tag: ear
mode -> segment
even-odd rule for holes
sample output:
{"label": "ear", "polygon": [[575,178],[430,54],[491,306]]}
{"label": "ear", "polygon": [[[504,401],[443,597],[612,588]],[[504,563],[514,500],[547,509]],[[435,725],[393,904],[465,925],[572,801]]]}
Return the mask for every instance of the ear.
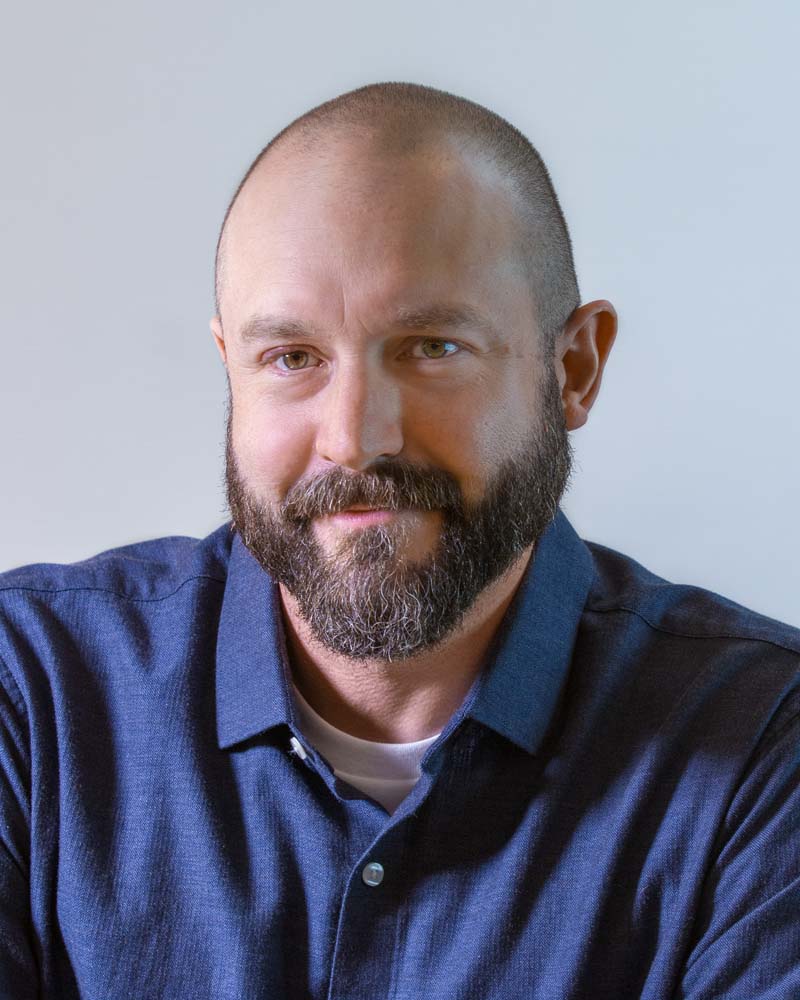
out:
{"label": "ear", "polygon": [[210,321],[210,328],[214,337],[215,342],[224,366],[227,368],[227,357],[222,325],[221,320],[219,316],[214,316]]}
{"label": "ear", "polygon": [[583,426],[599,391],[603,371],[617,333],[617,314],[612,304],[605,300],[596,300],[580,306],[571,315],[556,342],[555,364],[560,386],[567,429],[571,431]]}

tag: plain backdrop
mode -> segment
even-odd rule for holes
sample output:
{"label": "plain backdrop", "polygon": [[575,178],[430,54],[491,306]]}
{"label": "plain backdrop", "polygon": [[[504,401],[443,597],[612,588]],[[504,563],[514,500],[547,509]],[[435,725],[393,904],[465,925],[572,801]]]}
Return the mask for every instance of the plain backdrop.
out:
{"label": "plain backdrop", "polygon": [[2,282],[0,569],[35,561],[73,561],[130,541],[166,534],[204,535],[227,518],[222,485],[225,381],[210,333],[213,248],[224,208],[249,160],[278,129],[312,105],[363,83],[396,79],[432,84],[489,105],[525,131],[549,165],[571,229],[583,298],[609,297],[620,312],[621,331],[589,426],[573,435],[578,464],[565,509],[582,535],[624,551],[671,580],[701,584],[774,617],[800,625],[800,493],[798,391],[800,336],[795,319],[800,149],[797,126],[799,5],[793,0],[672,0],[671,4],[623,0],[541,0],[537,2],[263,2],[48,0],[5,10],[0,67],[3,154],[0,158],[0,271]]}

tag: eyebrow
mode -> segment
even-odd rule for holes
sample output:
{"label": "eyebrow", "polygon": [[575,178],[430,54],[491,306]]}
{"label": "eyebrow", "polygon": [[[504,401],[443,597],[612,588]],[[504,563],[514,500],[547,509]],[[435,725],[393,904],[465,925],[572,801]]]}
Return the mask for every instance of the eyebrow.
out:
{"label": "eyebrow", "polygon": [[490,321],[477,310],[466,304],[454,305],[434,304],[425,307],[399,310],[395,318],[395,324],[412,330],[441,329],[455,330],[469,328],[492,334],[496,332]]}
{"label": "eyebrow", "polygon": [[[421,307],[402,307],[396,313],[392,325],[415,331],[432,330],[454,330],[471,328],[487,334],[496,334],[495,328],[485,316],[469,305],[434,304]],[[240,339],[246,344],[278,340],[292,341],[320,335],[314,327],[300,321],[273,315],[256,315],[246,321],[240,331]]]}
{"label": "eyebrow", "polygon": [[314,329],[298,321],[269,315],[253,316],[246,321],[240,331],[240,339],[245,343],[255,343],[267,340],[295,340],[304,338],[314,334]]}

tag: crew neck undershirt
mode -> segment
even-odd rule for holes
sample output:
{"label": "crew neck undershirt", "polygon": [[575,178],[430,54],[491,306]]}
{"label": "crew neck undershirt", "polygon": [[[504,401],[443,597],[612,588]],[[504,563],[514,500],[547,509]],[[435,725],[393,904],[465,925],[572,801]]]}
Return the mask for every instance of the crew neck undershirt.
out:
{"label": "crew neck undershirt", "polygon": [[414,787],[420,776],[420,762],[428,748],[433,744],[440,734],[418,741],[403,743],[386,743],[370,741],[355,737],[334,727],[316,713],[293,684],[293,692],[301,729],[306,738],[331,765],[337,777],[347,782],[377,801],[391,814]]}

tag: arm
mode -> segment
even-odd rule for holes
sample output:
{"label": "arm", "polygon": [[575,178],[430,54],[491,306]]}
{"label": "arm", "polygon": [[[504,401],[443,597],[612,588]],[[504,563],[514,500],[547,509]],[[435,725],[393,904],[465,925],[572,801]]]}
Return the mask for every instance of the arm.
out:
{"label": "arm", "polygon": [[34,940],[30,912],[30,757],[21,696],[4,666],[0,660],[0,791],[0,1000],[34,1000],[39,994],[39,978],[34,955]]}
{"label": "arm", "polygon": [[732,802],[718,841],[718,851],[706,881],[694,933],[693,944],[675,1000],[795,1000],[800,997],[800,706],[795,696],[793,708],[783,719],[776,733],[765,736]]}

